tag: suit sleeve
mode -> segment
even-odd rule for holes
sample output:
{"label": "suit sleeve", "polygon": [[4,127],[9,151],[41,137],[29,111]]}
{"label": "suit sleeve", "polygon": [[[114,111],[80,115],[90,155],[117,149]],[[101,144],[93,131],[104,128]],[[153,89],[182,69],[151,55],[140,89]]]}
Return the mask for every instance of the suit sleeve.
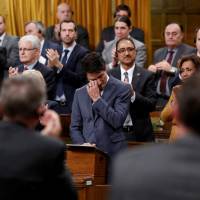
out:
{"label": "suit sleeve", "polygon": [[73,102],[72,107],[71,121],[70,130],[70,135],[73,143],[77,144],[81,144],[85,142],[85,140],[82,133],[83,122],[80,109],[79,104],[78,98],[77,91],[75,93]]}
{"label": "suit sleeve", "polygon": [[94,103],[93,106],[94,111],[96,112],[111,126],[116,129],[121,128],[127,116],[129,107],[129,104],[131,96],[131,90],[130,85],[127,84],[122,87],[121,88],[118,93],[118,94],[114,103],[114,105],[110,105],[102,98],[101,98]]}
{"label": "suit sleeve", "polygon": [[144,91],[143,91],[140,93],[136,92],[135,100],[132,104],[131,102],[131,109],[135,109],[142,108],[143,110],[151,112],[152,111],[155,109],[156,99],[156,94],[155,81],[153,73],[152,75],[151,73],[148,77],[144,86]]}
{"label": "suit sleeve", "polygon": [[9,51],[8,53],[7,51],[7,67],[9,68],[11,66],[13,67],[19,64],[19,54],[18,43],[18,39],[17,37],[13,37],[12,39],[12,43],[10,48]]}
{"label": "suit sleeve", "polygon": [[137,65],[141,67],[144,67],[146,63],[147,56],[146,49],[145,45],[143,45],[137,48],[136,58],[136,62],[135,60],[136,64]]}

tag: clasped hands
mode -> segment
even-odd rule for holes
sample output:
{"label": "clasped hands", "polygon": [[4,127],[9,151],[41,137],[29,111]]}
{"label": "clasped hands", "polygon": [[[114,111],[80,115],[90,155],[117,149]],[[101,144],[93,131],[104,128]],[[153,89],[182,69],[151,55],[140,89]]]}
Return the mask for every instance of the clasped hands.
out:
{"label": "clasped hands", "polygon": [[166,60],[162,60],[164,61],[159,62],[154,65],[150,65],[148,68],[148,70],[153,72],[154,73],[155,73],[160,70],[166,71],[167,72],[171,72],[169,71],[173,68],[172,67]]}

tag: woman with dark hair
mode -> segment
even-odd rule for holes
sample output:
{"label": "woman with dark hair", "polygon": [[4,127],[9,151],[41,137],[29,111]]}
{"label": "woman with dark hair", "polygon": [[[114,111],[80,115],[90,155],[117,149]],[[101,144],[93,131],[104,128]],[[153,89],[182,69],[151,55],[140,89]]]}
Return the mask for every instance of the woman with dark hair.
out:
{"label": "woman with dark hair", "polygon": [[[177,130],[178,126],[176,120],[173,116],[173,112],[174,104],[176,104],[176,96],[179,91],[180,91],[181,87],[181,85],[178,85],[173,88],[170,98],[168,102],[161,113],[160,117],[163,122],[172,122],[172,125],[171,132],[169,140],[170,142],[174,140],[178,137],[178,132]],[[200,71],[200,59],[198,56],[194,55],[190,55],[182,57],[178,64],[179,68],[179,76],[182,82],[183,80],[183,82],[187,79],[196,73]]]}

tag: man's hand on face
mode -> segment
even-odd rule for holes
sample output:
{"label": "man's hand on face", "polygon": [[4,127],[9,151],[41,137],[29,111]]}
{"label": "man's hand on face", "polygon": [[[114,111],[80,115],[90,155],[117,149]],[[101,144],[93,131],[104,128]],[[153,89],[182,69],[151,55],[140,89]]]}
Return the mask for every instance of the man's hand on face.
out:
{"label": "man's hand on face", "polygon": [[96,80],[92,81],[90,81],[87,86],[87,88],[88,94],[93,101],[94,102],[96,102],[100,97],[100,90]]}

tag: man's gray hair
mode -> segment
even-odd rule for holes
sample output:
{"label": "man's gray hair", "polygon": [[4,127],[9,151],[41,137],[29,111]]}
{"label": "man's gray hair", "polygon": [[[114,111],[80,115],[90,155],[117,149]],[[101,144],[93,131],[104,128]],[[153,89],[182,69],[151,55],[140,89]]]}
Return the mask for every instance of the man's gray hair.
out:
{"label": "man's gray hair", "polygon": [[32,20],[34,21],[28,21],[25,25],[25,27],[30,24],[32,23],[35,24],[36,27],[39,33],[41,33],[44,38],[45,36],[45,34],[46,30],[44,24],[40,21]]}
{"label": "man's gray hair", "polygon": [[0,104],[3,110],[3,114],[8,117],[18,119],[23,119],[35,117],[38,117],[38,108],[45,103],[46,99],[46,89],[44,84],[38,84],[38,83],[37,79],[30,78],[30,76],[29,76],[21,74],[9,78],[7,79],[3,82],[0,94]]}
{"label": "man's gray hair", "polygon": [[33,35],[24,35],[26,36],[22,36],[19,41],[19,43],[22,41],[27,42],[31,42],[32,46],[32,48],[40,49],[41,45],[40,41],[38,37]]}

